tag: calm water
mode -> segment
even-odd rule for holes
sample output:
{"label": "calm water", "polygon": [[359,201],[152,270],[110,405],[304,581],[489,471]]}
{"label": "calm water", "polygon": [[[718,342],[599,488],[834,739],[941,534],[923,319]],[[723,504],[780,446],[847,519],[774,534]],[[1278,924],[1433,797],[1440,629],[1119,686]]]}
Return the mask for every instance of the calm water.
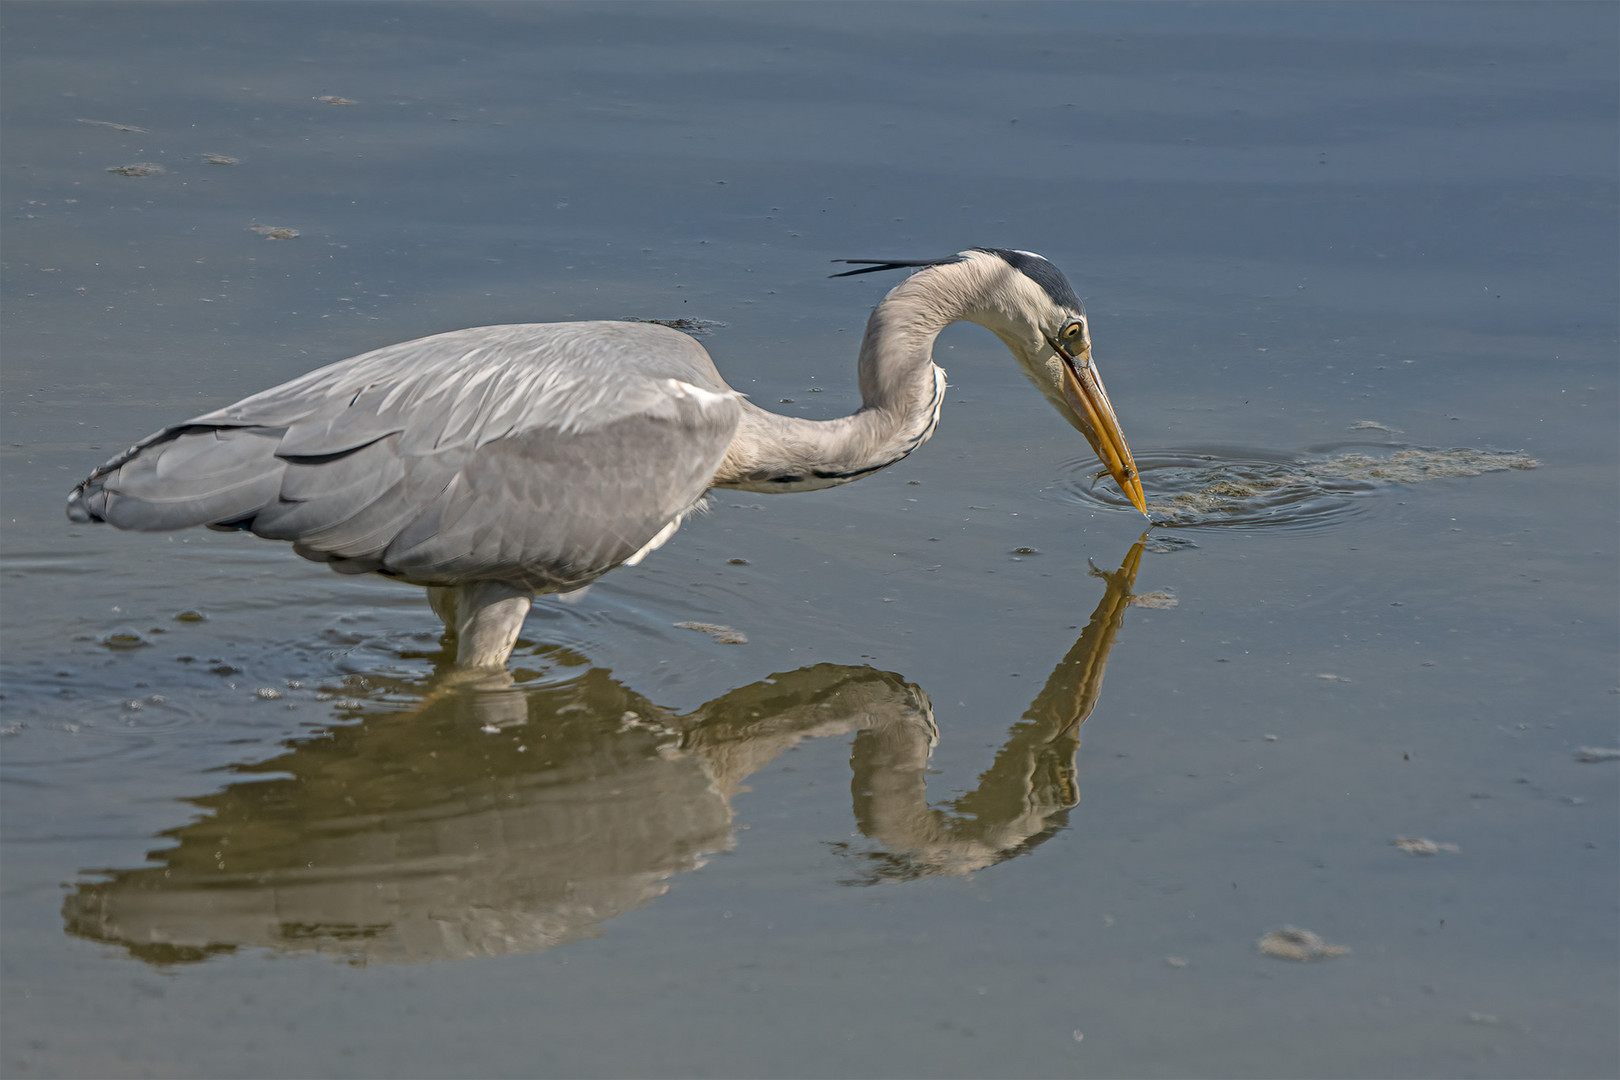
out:
{"label": "calm water", "polygon": [[[1613,5],[94,5],[4,6],[4,848],[2,1070],[7,1076],[1040,1076],[1615,1076],[1617,769],[1617,705],[1617,8]],[[720,496],[666,548],[571,602],[536,605],[506,687],[445,687],[435,626],[417,589],[335,575],[241,535],[128,536],[64,521],[65,491],[95,465],[149,431],[369,347],[465,325],[578,318],[696,318],[723,372],[759,402],[807,417],[853,409],[853,353],[867,311],[893,279],[826,280],[831,258],[936,256],[981,243],[1042,250],[1087,299],[1098,356],[1164,526],[1148,533],[987,332],[953,327],[936,350],[954,388],[932,444],[858,486],[799,497]],[[1350,951],[1305,964],[1263,954],[1260,935],[1292,925]]]}

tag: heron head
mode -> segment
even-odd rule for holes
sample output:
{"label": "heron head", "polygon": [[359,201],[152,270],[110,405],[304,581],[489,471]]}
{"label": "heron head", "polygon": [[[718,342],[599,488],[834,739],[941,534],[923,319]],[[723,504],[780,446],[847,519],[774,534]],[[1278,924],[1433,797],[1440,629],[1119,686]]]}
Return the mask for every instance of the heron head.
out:
{"label": "heron head", "polygon": [[978,285],[964,317],[991,330],[1006,344],[1030,379],[1067,420],[1084,435],[1123,492],[1140,512],[1146,513],[1145,498],[1130,449],[1092,357],[1091,341],[1085,307],[1061,272],[1045,258],[1031,252],[996,249],[975,249],[961,254],[964,269]]}
{"label": "heron head", "polygon": [[1027,375],[1061,414],[1085,436],[1110,474],[1137,509],[1146,514],[1145,499],[1130,449],[1092,358],[1088,321],[1082,303],[1061,271],[1047,259],[1033,252],[996,248],[973,248],[943,259],[915,261],[837,260],[861,267],[832,276],[839,277],[900,268],[917,268],[921,271],[892,291],[889,300],[905,297],[922,309],[932,310],[940,326],[959,319],[987,327],[1005,343]]}

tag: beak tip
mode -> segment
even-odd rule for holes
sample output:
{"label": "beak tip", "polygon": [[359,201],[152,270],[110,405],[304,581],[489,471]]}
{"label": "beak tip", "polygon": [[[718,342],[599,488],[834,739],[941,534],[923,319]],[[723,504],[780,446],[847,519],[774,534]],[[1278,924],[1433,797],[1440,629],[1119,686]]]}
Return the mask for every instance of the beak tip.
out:
{"label": "beak tip", "polygon": [[1127,483],[1121,485],[1127,497],[1135,508],[1139,512],[1151,522],[1152,519],[1147,510],[1145,495],[1139,480],[1133,474]]}

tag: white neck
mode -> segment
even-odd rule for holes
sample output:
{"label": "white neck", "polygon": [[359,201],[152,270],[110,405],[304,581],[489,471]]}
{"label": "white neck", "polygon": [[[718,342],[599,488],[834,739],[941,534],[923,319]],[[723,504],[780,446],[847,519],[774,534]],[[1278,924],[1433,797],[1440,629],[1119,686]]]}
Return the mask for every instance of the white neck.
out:
{"label": "white neck", "polygon": [[828,421],[815,421],[779,416],[744,401],[745,412],[713,486],[763,492],[805,491],[835,486],[868,475],[905,457],[933,433],[944,400],[945,372],[931,362],[933,341],[945,326],[969,316],[970,306],[921,280],[937,275],[924,271],[903,282],[880,302],[869,318],[857,365],[863,407],[852,415]]}

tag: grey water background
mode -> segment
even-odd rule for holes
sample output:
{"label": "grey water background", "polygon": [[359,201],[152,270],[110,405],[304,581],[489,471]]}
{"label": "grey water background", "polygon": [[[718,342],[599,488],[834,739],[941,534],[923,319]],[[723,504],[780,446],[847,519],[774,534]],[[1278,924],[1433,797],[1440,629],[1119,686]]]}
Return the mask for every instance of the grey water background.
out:
{"label": "grey water background", "polygon": [[[0,10],[3,92],[3,872],[0,1071],[8,1075],[1615,1076],[1617,766],[1580,751],[1617,747],[1617,8],[1613,5],[1023,5],[7,4]],[[585,318],[693,319],[732,385],[785,412],[826,417],[854,409],[853,357],[866,314],[894,277],[827,281],[831,258],[933,257],[977,244],[1037,249],[1063,267],[1088,305],[1098,359],[1153,498],[1240,472],[1294,483],[1287,499],[1242,490],[1199,527],[1143,529],[1092,476],[1091,454],[978,327],[949,329],[935,354],[953,384],[935,439],[901,465],[836,492],[769,498],[722,493],[665,548],[569,604],[537,604],[504,696],[445,693],[433,620],[416,589],[337,575],[241,535],[131,536],[66,523],[64,493],[96,464],[147,432],[367,348],[464,325]],[[1528,455],[1537,466],[1400,483],[1329,476],[1321,462],[1417,449]],[[1307,964],[1261,954],[1259,935],[1292,924],[1351,951]],[[677,622],[733,627],[748,641],[728,644]]]}

